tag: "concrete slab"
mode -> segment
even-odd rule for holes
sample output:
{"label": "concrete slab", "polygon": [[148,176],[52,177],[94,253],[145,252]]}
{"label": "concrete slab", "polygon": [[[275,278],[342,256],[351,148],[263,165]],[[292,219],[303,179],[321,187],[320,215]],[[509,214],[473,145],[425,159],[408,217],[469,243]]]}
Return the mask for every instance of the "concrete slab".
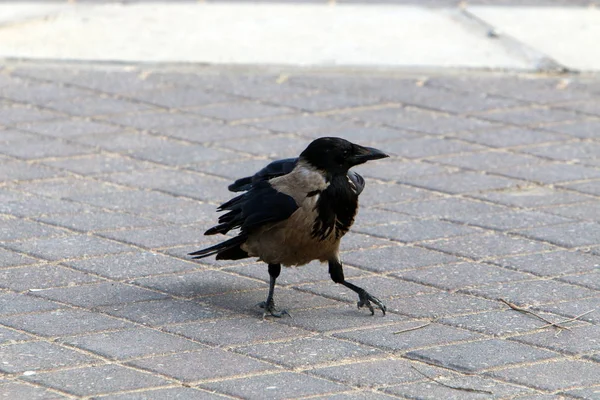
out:
{"label": "concrete slab", "polygon": [[184,62],[246,64],[318,65],[493,68],[508,69],[531,69],[530,63],[506,50],[499,41],[488,38],[482,32],[456,18],[457,10],[429,9],[413,6],[384,5],[266,4],[219,3],[138,3],[134,4],[97,4],[72,6],[51,19],[0,29],[0,57],[146,62]]}
{"label": "concrete slab", "polygon": [[499,7],[475,6],[467,8],[470,12],[495,27],[500,34],[506,34],[531,47],[543,53],[569,68],[584,71],[600,70],[600,52],[597,47],[600,42],[600,10],[595,8],[523,7]]}
{"label": "concrete slab", "polygon": [[0,3],[0,27],[7,24],[15,24],[32,20],[32,19],[43,18],[54,14],[68,7],[68,4],[49,3],[29,2],[19,2],[17,3]]}

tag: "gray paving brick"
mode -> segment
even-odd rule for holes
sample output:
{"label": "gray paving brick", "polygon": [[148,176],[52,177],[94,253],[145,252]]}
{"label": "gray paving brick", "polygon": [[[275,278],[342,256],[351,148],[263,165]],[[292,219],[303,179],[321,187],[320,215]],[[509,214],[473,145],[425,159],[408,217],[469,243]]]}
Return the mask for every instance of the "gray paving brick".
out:
{"label": "gray paving brick", "polygon": [[444,155],[448,155],[466,153],[483,150],[486,148],[479,145],[467,143],[462,141],[433,137],[421,137],[421,138],[397,141],[393,141],[385,143],[386,151],[398,156],[404,157],[410,159],[415,159],[433,157]]}
{"label": "gray paving brick", "polygon": [[186,382],[228,377],[232,377],[238,375],[255,374],[278,369],[277,367],[248,357],[219,349],[205,349],[197,351],[171,355],[146,358],[129,362],[130,365],[134,365],[141,368],[170,376],[176,379]]}
{"label": "gray paving brick", "polygon": [[303,374],[290,372],[284,372],[276,374],[264,374],[251,377],[205,383],[201,384],[200,387],[226,394],[251,399],[283,399],[295,396],[310,396],[322,394],[330,395],[334,393],[348,390],[349,387],[325,380],[308,376]]}
{"label": "gray paving brick", "polygon": [[343,123],[338,119],[334,117],[329,117],[310,115],[295,115],[290,117],[259,121],[255,121],[247,123],[248,125],[277,132],[288,133],[294,133],[308,135],[316,135],[323,136],[326,132],[330,132],[343,129],[344,125],[354,127],[357,125],[352,122],[347,122]]}
{"label": "gray paving brick", "polygon": [[520,151],[539,156],[562,161],[573,161],[584,164],[596,166],[600,166],[600,162],[597,158],[597,156],[600,152],[600,143],[588,142],[571,142],[567,143],[553,144],[538,146],[532,146],[520,149]]}
{"label": "gray paving brick", "polygon": [[259,138],[231,141],[220,143],[220,147],[234,150],[251,155],[264,156],[275,158],[297,157],[298,155],[311,141],[294,136],[288,135],[270,135],[268,136],[263,136]]}
{"label": "gray paving brick", "polygon": [[559,279],[560,280],[566,282],[572,283],[594,289],[600,290],[600,267],[597,267],[594,272],[579,275],[565,276]]}
{"label": "gray paving brick", "polygon": [[0,345],[13,344],[17,342],[24,341],[32,340],[33,338],[32,336],[6,327],[0,326]]}
{"label": "gray paving brick", "polygon": [[55,310],[61,308],[65,307],[57,303],[37,298],[26,294],[2,293],[0,296],[0,315],[6,315]]}
{"label": "gray paving brick", "polygon": [[163,210],[170,207],[177,208],[188,203],[188,200],[178,198],[161,192],[140,190],[115,190],[109,191],[107,190],[100,193],[91,194],[85,193],[71,195],[72,198],[78,201],[117,211],[141,212],[145,211],[148,212],[154,210]]}
{"label": "gray paving brick", "polygon": [[570,204],[579,202],[590,201],[591,197],[571,192],[564,191],[557,188],[539,187],[531,187],[527,188],[510,189],[503,191],[489,192],[481,194],[476,194],[472,196],[503,204],[522,207],[536,207],[563,204]]}
{"label": "gray paving brick", "polygon": [[443,293],[428,294],[406,298],[394,299],[388,302],[388,308],[404,315],[420,318],[435,318],[444,316],[469,313],[477,311],[492,310],[497,309],[501,306],[495,302],[461,294],[455,293]]}
{"label": "gray paving brick", "polygon": [[427,321],[409,321],[384,327],[364,329],[338,333],[334,334],[334,336],[347,339],[378,348],[389,351],[400,351],[404,352],[412,349],[439,345],[470,340],[480,339],[481,335],[463,330],[450,327],[435,323],[433,323],[418,329],[402,332],[403,330],[410,329],[422,326],[428,323]]}
{"label": "gray paving brick", "polygon": [[143,130],[157,131],[177,126],[188,126],[193,125],[200,126],[207,120],[200,116],[192,114],[179,112],[153,111],[151,112],[141,112],[118,115],[112,115],[104,116],[102,119],[108,122],[126,127],[131,127]]}
{"label": "gray paving brick", "polygon": [[[461,328],[490,335],[497,336],[513,335],[519,333],[534,331],[548,324],[536,318],[526,314],[506,309],[508,310],[497,310],[469,315],[444,317],[440,319],[440,322]],[[558,321],[562,319],[558,316],[553,314],[543,313],[537,313],[550,321]]]}
{"label": "gray paving brick", "polygon": [[562,246],[571,248],[581,246],[600,244],[600,224],[588,222],[576,222],[572,223],[551,226],[534,228],[520,231],[519,234],[525,236],[539,240],[544,240]]}
{"label": "gray paving brick", "polygon": [[587,182],[573,183],[568,183],[561,185],[567,188],[583,193],[591,194],[596,195],[600,195],[600,180],[592,180]]}
{"label": "gray paving brick", "polygon": [[528,145],[533,144],[551,142],[564,140],[570,138],[564,134],[555,133],[539,130],[517,127],[509,127],[505,128],[486,131],[472,132],[462,132],[456,136],[460,139],[482,145],[499,148]]}
{"label": "gray paving brick", "polygon": [[525,183],[519,180],[507,178],[499,176],[489,175],[479,172],[456,172],[458,173],[412,178],[402,178],[403,182],[425,188],[451,194],[474,193],[492,190],[497,190],[520,186]]}
{"label": "gray paving brick", "polygon": [[90,284],[70,287],[50,289],[34,292],[34,295],[53,300],[82,307],[90,308],[109,305],[159,299],[166,298],[166,295],[134,286],[119,283],[109,282],[101,282]]}
{"label": "gray paving brick", "polygon": [[487,151],[457,156],[439,157],[434,160],[437,163],[447,164],[453,166],[476,170],[493,171],[504,168],[508,165],[512,166],[519,165],[532,165],[540,163],[544,160],[537,157],[509,152],[503,151]]}
{"label": "gray paving brick", "polygon": [[109,253],[116,253],[132,251],[131,247],[104,239],[85,235],[72,235],[49,239],[36,239],[23,242],[12,243],[8,244],[8,247],[37,257],[49,260],[57,260],[101,255]]}
{"label": "gray paving brick", "polygon": [[66,175],[66,173],[57,169],[48,167],[40,164],[32,164],[26,161],[14,160],[6,161],[2,160],[0,167],[0,181],[18,181],[53,177]]}
{"label": "gray paving brick", "polygon": [[587,388],[570,390],[566,392],[565,393],[578,399],[597,399],[600,393],[600,386],[595,386]]}
{"label": "gray paving brick", "polygon": [[[385,147],[382,143],[393,140],[408,139],[414,139],[419,137],[418,133],[388,127],[374,126],[359,124],[352,125],[347,120],[338,124],[341,125],[332,129],[336,130],[330,130],[328,134],[334,136],[343,138],[356,143],[362,143],[366,145],[375,144]],[[328,130],[318,130],[314,131],[302,132],[302,135],[313,138],[317,138],[325,134]]]}
{"label": "gray paving brick", "polygon": [[491,204],[460,198],[444,198],[440,199],[428,200],[423,201],[392,205],[386,205],[383,208],[398,212],[404,213],[415,216],[428,218],[433,217],[444,218],[449,218],[455,216],[469,215],[474,214],[479,215],[481,214],[506,211],[506,208]]}
{"label": "gray paving brick", "polygon": [[305,330],[293,327],[289,327],[266,320],[262,320],[252,317],[247,317],[237,316],[233,319],[218,320],[207,322],[195,322],[165,327],[166,330],[212,346],[223,346],[246,345],[255,342],[267,342],[284,339],[299,338],[312,335],[312,333]]}
{"label": "gray paving brick", "polygon": [[600,365],[595,363],[573,360],[559,360],[557,361],[527,366],[510,368],[489,373],[495,376],[507,381],[534,387],[540,389],[552,391],[579,386],[589,386],[597,383],[597,378],[600,373]]}
{"label": "gray paving brick", "polygon": [[84,175],[90,175],[108,173],[126,172],[145,168],[149,168],[152,164],[127,157],[121,156],[102,154],[92,154],[55,160],[44,160],[43,164]]}
{"label": "gray paving brick", "polygon": [[400,246],[390,246],[379,248],[362,250],[358,251],[351,251],[344,254],[343,259],[349,264],[369,271],[378,272],[389,272],[440,264],[459,261],[457,258],[443,253],[428,250],[416,247]]}
{"label": "gray paving brick", "polygon": [[85,271],[104,276],[108,278],[119,279],[133,278],[157,274],[161,274],[192,270],[197,269],[202,267],[195,263],[180,260],[157,253],[140,251],[136,252],[115,255],[106,255],[101,257],[82,260],[68,261],[64,264],[78,270]]}
{"label": "gray paving brick", "polygon": [[600,326],[594,325],[582,326],[573,327],[568,331],[560,331],[558,332],[549,330],[517,336],[512,339],[519,342],[549,349],[557,352],[575,355],[580,355],[600,349]]}
{"label": "gray paving brick", "polygon": [[382,101],[376,97],[353,96],[349,96],[345,94],[321,92],[316,93],[304,96],[297,96],[278,99],[276,103],[289,107],[300,109],[304,111],[314,112],[365,106],[378,104]]}
{"label": "gray paving brick", "polygon": [[393,386],[385,389],[388,393],[409,398],[417,398],[425,400],[445,399],[450,400],[464,400],[488,398],[489,399],[498,399],[511,398],[517,395],[519,400],[528,398],[519,396],[533,391],[521,386],[511,385],[485,377],[475,376],[466,376],[454,374],[449,376],[439,376],[433,375],[433,378],[441,382],[446,385],[463,388],[485,391],[482,393],[449,388],[441,384],[435,383],[429,381],[414,383],[406,385]]}
{"label": "gray paving brick", "polygon": [[554,184],[564,182],[587,179],[600,178],[600,169],[574,164],[569,164],[554,162],[546,162],[534,165],[529,165],[517,166],[506,169],[500,169],[495,172],[510,177],[546,184]]}
{"label": "gray paving brick", "polygon": [[94,121],[83,119],[57,119],[57,120],[20,125],[20,129],[31,132],[47,136],[65,138],[67,139],[83,135],[94,134],[100,134],[113,133],[121,130],[121,128],[116,126]]}
{"label": "gray paving brick", "polygon": [[152,387],[161,386],[170,382],[162,378],[117,365],[103,365],[40,374],[24,377],[25,380],[37,383],[64,391],[79,396],[91,396],[99,394]]}
{"label": "gray paving brick", "polygon": [[20,382],[8,382],[0,385],[0,395],[1,395],[9,399],[20,399],[53,400],[59,400],[68,399],[66,397],[44,388]]}
{"label": "gray paving brick", "polygon": [[9,241],[19,241],[34,238],[42,238],[56,236],[65,236],[71,232],[62,229],[34,222],[16,218],[8,218],[0,217],[0,222],[1,226],[0,231],[0,241],[8,242]]}
{"label": "gray paving brick", "polygon": [[84,193],[88,195],[100,195],[106,192],[113,192],[121,189],[106,183],[100,182],[90,179],[83,179],[72,177],[67,178],[53,179],[48,179],[36,182],[24,182],[13,185],[15,191],[17,190],[48,197],[68,199],[73,199]]}
{"label": "gray paving brick", "polygon": [[544,212],[521,210],[513,210],[506,212],[479,215],[475,214],[455,217],[449,217],[448,219],[459,222],[465,223],[476,226],[503,231],[518,230],[533,227],[566,223],[573,221],[570,219],[547,214],[545,208]]}
{"label": "gray paving brick", "polygon": [[347,364],[337,366],[318,368],[311,370],[311,374],[342,383],[354,386],[363,387],[375,387],[393,385],[420,380],[423,377],[411,368],[411,362],[401,359],[387,359],[380,360]]}
{"label": "gray paving brick", "polygon": [[477,116],[483,119],[519,125],[529,125],[554,122],[567,121],[578,119],[578,115],[573,112],[548,108],[532,107],[528,107],[526,108],[516,108],[509,110],[496,111],[485,113],[478,113]]}
{"label": "gray paving brick", "polygon": [[539,306],[537,308],[544,311],[551,312],[567,316],[568,317],[576,317],[582,314],[587,313],[586,315],[579,318],[580,320],[587,321],[598,324],[600,321],[600,312],[596,311],[600,309],[600,297],[589,298],[562,302],[563,303],[550,304]]}
{"label": "gray paving brick", "polygon": [[[379,183],[371,181],[367,181],[367,187],[360,197],[360,204],[368,207],[394,203],[402,202],[427,200],[432,198],[436,198],[437,194],[434,193],[425,189],[411,187],[406,185],[402,185],[387,183]],[[393,222],[391,218],[389,222]]]}
{"label": "gray paving brick", "polygon": [[45,106],[51,109],[59,111],[70,115],[79,116],[98,116],[112,114],[119,114],[131,112],[137,112],[151,110],[151,106],[137,102],[133,102],[115,98],[95,96],[85,96],[67,100],[57,100],[48,102]]}
{"label": "gray paving brick", "polygon": [[593,271],[600,266],[600,257],[594,255],[576,251],[554,251],[552,252],[510,257],[493,260],[493,262],[506,267],[543,276],[553,276],[579,272]]}
{"label": "gray paving brick", "polygon": [[28,342],[30,343],[14,344],[0,347],[0,356],[3,361],[0,367],[0,371],[7,373],[19,373],[27,371],[32,371],[52,369],[89,364],[100,361],[98,359],[58,345],[46,342]]}
{"label": "gray paving brick", "polygon": [[52,157],[62,157],[89,154],[97,151],[92,147],[69,143],[53,138],[42,138],[31,141],[24,142],[17,146],[8,145],[0,143],[0,153],[23,159],[31,160],[36,159]]}
{"label": "gray paving brick", "polygon": [[169,247],[178,245],[198,243],[200,235],[206,230],[206,225],[194,225],[185,227],[175,226],[164,226],[141,228],[137,228],[124,231],[120,230],[114,231],[104,231],[97,235],[150,249],[155,248]]}
{"label": "gray paving brick", "polygon": [[369,390],[363,391],[357,391],[349,392],[334,394],[330,394],[313,397],[315,399],[328,399],[339,400],[343,399],[354,400],[391,400],[393,397],[386,395],[382,393]]}
{"label": "gray paving brick", "polygon": [[597,138],[597,133],[600,126],[600,121],[596,119],[592,120],[581,120],[558,124],[553,124],[544,128],[547,130],[580,138],[588,138],[592,139]]}
{"label": "gray paving brick", "polygon": [[189,400],[203,400],[224,399],[230,397],[223,396],[196,388],[184,387],[174,387],[176,388],[160,389],[152,389],[145,391],[139,391],[121,394],[117,394],[95,397],[95,399],[110,400],[159,400],[166,399]]}
{"label": "gray paving brick", "polygon": [[412,351],[406,354],[406,357],[430,363],[455,370],[474,373],[482,370],[515,364],[545,360],[557,357],[558,353],[533,348],[522,344],[495,339],[486,340],[431,348]]}
{"label": "gray paving brick", "polygon": [[143,278],[135,279],[134,284],[167,293],[176,297],[188,298],[209,296],[226,293],[267,287],[265,284],[241,277],[220,271],[202,270],[203,271],[183,272],[173,275]]}
{"label": "gray paving brick", "polygon": [[405,160],[393,158],[381,163],[371,165],[367,164],[359,166],[356,169],[360,174],[366,177],[371,177],[384,180],[404,182],[404,179],[412,180],[418,177],[433,175],[437,175],[455,172],[459,168],[436,165],[429,162],[412,160]]}
{"label": "gray paving brick", "polygon": [[529,275],[496,267],[492,265],[479,263],[460,263],[456,264],[450,264],[437,267],[421,269],[402,271],[395,273],[394,276],[411,281],[426,285],[430,285],[441,289],[450,290],[465,289],[463,288],[495,283],[517,281],[527,279],[531,279]]}
{"label": "gray paving brick", "polygon": [[153,355],[159,355],[197,350],[204,348],[202,345],[180,337],[145,328],[135,328],[127,330],[63,338],[61,342],[110,358],[120,360],[135,358]]}
{"label": "gray paving brick", "polygon": [[4,317],[0,318],[0,323],[12,327],[39,335],[52,337],[59,336],[73,335],[92,332],[130,327],[132,325],[120,320],[95,313],[79,310],[70,310],[66,309],[34,314]]}
{"label": "gray paving brick", "polygon": [[61,226],[84,233],[119,228],[132,228],[152,226],[161,224],[161,222],[155,221],[141,216],[115,212],[98,211],[94,210],[93,212],[78,213],[72,214],[54,214],[35,218],[40,221],[55,225]]}
{"label": "gray paving brick", "polygon": [[237,102],[224,104],[212,105],[196,108],[190,111],[197,113],[203,116],[215,118],[222,120],[229,121],[248,119],[271,117],[296,113],[295,109],[279,106],[268,105],[250,101],[244,102],[239,101]]}
{"label": "gray paving brick", "polygon": [[0,199],[3,200],[0,204],[0,212],[23,217],[30,217],[44,214],[59,213],[69,213],[82,212],[86,210],[86,206],[69,201],[57,199],[44,198],[22,194],[13,194],[12,192],[8,195],[4,195],[0,192]]}
{"label": "gray paving brick", "polygon": [[355,221],[353,227],[354,230],[359,230],[364,227],[378,225],[385,225],[389,223],[401,223],[413,220],[413,218],[408,216],[386,210],[362,207],[359,211],[355,218]]}
{"label": "gray paving brick", "polygon": [[89,91],[73,87],[69,87],[54,83],[42,83],[21,81],[21,85],[13,85],[2,88],[2,97],[20,102],[33,104],[41,106],[45,106],[49,101],[64,99],[69,99],[85,95],[90,95]]}
{"label": "gray paving brick", "polygon": [[10,125],[19,123],[30,122],[54,119],[59,117],[63,114],[60,114],[24,105],[17,105],[1,101],[0,102],[0,120],[6,125]]}
{"label": "gray paving brick", "polygon": [[429,242],[425,245],[430,248],[443,251],[461,256],[472,258],[478,260],[503,256],[545,251],[553,249],[549,245],[521,238],[513,237],[495,233],[491,233],[484,235],[472,235],[455,238],[451,240],[442,239]]}
{"label": "gray paving brick", "polygon": [[188,87],[190,88],[176,88],[168,90],[164,89],[151,89],[133,93],[128,95],[128,97],[162,107],[177,109],[227,102],[234,100],[233,96],[217,93],[211,93],[199,90],[196,88]]}
{"label": "gray paving brick", "polygon": [[385,235],[388,238],[406,243],[449,237],[459,236],[477,233],[478,230],[464,226],[447,222],[434,220],[418,220],[395,224],[391,224],[383,226],[378,226],[366,227],[359,230],[362,232],[379,236]]}
{"label": "gray paving brick", "polygon": [[114,316],[131,320],[145,325],[154,326],[195,321],[207,319],[213,319],[225,316],[225,312],[216,310],[203,304],[196,302],[171,299],[164,299],[144,302],[140,302],[101,307],[100,309],[106,313]]}
{"label": "gray paving brick", "polygon": [[78,272],[64,267],[51,265],[38,265],[34,266],[26,266],[19,268],[13,268],[4,270],[0,270],[0,287],[11,289],[15,291],[21,291],[47,289],[47,288],[63,286],[70,286],[83,283],[91,283],[100,280],[100,278],[87,274]]}
{"label": "gray paving brick", "polygon": [[592,290],[577,286],[550,280],[527,280],[527,281],[493,284],[470,289],[466,289],[463,291],[485,297],[493,300],[502,298],[521,305],[536,305],[594,296],[596,293]]}
{"label": "gray paving brick", "polygon": [[567,205],[555,207],[550,207],[545,209],[544,211],[550,213],[559,215],[570,218],[573,218],[590,221],[600,222],[600,204],[597,202],[588,202],[584,203],[580,203],[572,205]]}

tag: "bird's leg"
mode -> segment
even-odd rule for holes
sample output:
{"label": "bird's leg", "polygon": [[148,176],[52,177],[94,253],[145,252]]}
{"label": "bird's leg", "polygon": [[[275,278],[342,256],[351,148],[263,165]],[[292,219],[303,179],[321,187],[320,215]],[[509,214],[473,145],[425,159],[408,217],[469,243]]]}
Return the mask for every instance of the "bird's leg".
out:
{"label": "bird's leg", "polygon": [[281,264],[269,264],[268,269],[270,277],[270,282],[268,295],[266,301],[259,303],[259,307],[264,308],[263,319],[269,314],[274,317],[280,318],[284,315],[290,315],[285,309],[279,312],[276,310],[273,298],[276,280],[279,275],[281,271]]}
{"label": "bird's leg", "polygon": [[335,283],[341,284],[356,292],[359,296],[359,300],[357,303],[358,308],[365,306],[369,309],[372,315],[374,315],[374,309],[371,303],[372,301],[383,313],[384,316],[386,312],[386,307],[380,300],[373,296],[363,289],[351,283],[345,281],[342,265],[338,259],[329,260],[329,272],[332,279]]}

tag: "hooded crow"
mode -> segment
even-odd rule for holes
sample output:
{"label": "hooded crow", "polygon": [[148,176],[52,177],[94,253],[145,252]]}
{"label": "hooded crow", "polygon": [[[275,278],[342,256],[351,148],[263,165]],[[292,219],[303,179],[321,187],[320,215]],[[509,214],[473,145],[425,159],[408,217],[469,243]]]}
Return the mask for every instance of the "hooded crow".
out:
{"label": "hooded crow", "polygon": [[353,224],[358,208],[358,198],[365,185],[364,179],[350,168],[368,161],[384,158],[389,156],[378,149],[361,146],[340,138],[325,137],[314,140],[297,158],[274,161],[253,176],[240,179],[229,186],[229,190],[244,193],[222,204],[217,211],[228,211],[219,217],[219,224],[207,230],[204,235],[225,234],[233,229],[239,229],[237,236],[210,247],[189,254],[195,259],[216,255],[216,259],[233,260],[255,257],[267,263],[270,277],[270,287],[266,301],[259,304],[266,312],[278,318],[287,312],[277,312],[273,298],[275,283],[281,271],[281,266],[297,266],[306,264],[314,260],[328,262],[330,278],[356,292],[359,296],[358,307],[367,307],[374,314],[373,302],[385,315],[386,307],[382,302],[363,289],[346,281],[339,255],[340,240]]}

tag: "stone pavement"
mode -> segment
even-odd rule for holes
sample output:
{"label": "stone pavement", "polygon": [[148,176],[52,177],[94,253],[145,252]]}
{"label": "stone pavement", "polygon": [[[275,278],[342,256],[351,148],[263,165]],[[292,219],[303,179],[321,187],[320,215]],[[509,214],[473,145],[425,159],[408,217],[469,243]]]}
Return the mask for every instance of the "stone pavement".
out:
{"label": "stone pavement", "polygon": [[[600,79],[589,75],[551,77],[477,73],[428,75],[371,71],[353,72],[188,67],[181,69],[41,64],[11,64],[0,72],[0,342],[0,397],[11,399],[216,399],[220,398],[435,399],[600,399]],[[226,184],[278,158],[297,155],[312,138],[334,134],[393,153],[395,157],[358,168],[368,178],[357,223],[343,242],[346,276],[386,301],[390,312],[384,317],[356,309],[356,294],[330,281],[325,266],[316,263],[282,272],[276,294],[277,305],[290,311],[292,318],[262,320],[257,304],[267,295],[267,267],[251,262],[191,261],[186,254],[215,240],[201,235],[215,219],[215,206],[230,197]],[[569,329],[562,329],[510,308],[501,299]]]}

